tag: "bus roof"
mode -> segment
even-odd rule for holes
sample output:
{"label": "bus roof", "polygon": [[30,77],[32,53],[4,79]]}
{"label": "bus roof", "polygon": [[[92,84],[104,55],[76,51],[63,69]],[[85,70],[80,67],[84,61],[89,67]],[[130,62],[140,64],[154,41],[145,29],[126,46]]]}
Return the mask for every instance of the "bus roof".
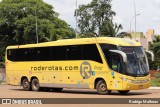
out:
{"label": "bus roof", "polygon": [[140,43],[127,38],[123,38],[109,37],[96,37],[91,38],[85,38],[69,39],[64,39],[50,42],[46,42],[35,44],[18,45],[16,46],[8,46],[7,49],[16,48],[22,48],[37,47],[53,46],[73,45],[84,44],[102,43],[111,44],[119,46],[141,46],[141,44]]}

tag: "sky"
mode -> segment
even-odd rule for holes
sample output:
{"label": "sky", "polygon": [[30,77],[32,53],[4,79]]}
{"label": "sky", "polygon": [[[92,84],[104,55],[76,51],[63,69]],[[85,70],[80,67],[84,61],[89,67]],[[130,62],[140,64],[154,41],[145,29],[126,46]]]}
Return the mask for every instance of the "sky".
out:
{"label": "sky", "polygon": [[[133,18],[135,14],[134,11],[134,1],[135,1],[136,6],[136,10],[137,14],[141,14],[135,18],[137,18],[137,32],[142,32],[146,33],[147,29],[154,29],[156,34],[160,34],[160,10],[160,0],[117,0],[112,0],[111,5],[112,3],[112,10],[116,12],[116,16],[114,18],[114,22],[120,24],[122,24],[123,28],[124,29],[120,31],[129,31],[131,25],[131,30],[134,31],[135,25],[134,19]],[[70,25],[74,28],[76,28],[76,21],[74,16],[74,12],[76,8],[76,0],[42,0],[45,2],[49,4],[53,5],[55,11],[59,13],[59,18],[63,19],[64,20]],[[91,2],[93,0],[77,0],[77,4],[79,5],[83,4],[87,4]]]}

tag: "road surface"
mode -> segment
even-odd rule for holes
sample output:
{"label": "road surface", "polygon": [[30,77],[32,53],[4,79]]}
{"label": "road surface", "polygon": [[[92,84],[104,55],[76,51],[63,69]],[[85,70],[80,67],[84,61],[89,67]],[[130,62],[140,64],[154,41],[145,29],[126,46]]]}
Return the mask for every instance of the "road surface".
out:
{"label": "road surface", "polygon": [[[45,91],[38,92],[28,91],[23,91],[22,87],[18,86],[2,85],[0,85],[0,98],[160,98],[160,90],[153,90],[147,89],[141,90],[137,90],[129,92],[127,95],[120,95],[118,92],[114,91],[113,91],[111,95],[98,95],[96,91],[97,90],[92,90],[82,89],[84,90],[76,89],[65,89],[61,92]],[[56,107],[64,106],[67,107],[84,106],[84,105],[90,107],[107,107],[106,104],[99,104],[101,105],[95,104],[80,104],[82,105],[74,104],[56,104]],[[159,107],[160,105],[158,104],[153,104],[155,105],[149,104],[123,104],[122,103],[123,107],[143,107]],[[119,104],[109,104],[109,107],[114,107],[119,106]],[[15,107],[15,105],[3,105],[3,107]],[[48,104],[44,106],[47,107],[51,107],[53,106]],[[28,105],[30,107],[35,107],[35,105]],[[20,107],[22,105],[16,105],[16,107]],[[41,105],[39,107],[43,106],[45,105]],[[25,107],[27,107],[27,105],[25,105]],[[1,107],[1,104],[0,106]],[[23,106],[24,107],[24,104]]]}

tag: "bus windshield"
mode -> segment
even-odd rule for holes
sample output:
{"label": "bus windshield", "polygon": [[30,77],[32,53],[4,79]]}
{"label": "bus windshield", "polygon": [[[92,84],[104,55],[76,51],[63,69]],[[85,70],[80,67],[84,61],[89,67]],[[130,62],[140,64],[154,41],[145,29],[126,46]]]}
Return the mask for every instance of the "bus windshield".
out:
{"label": "bus windshield", "polygon": [[119,47],[119,50],[124,51],[122,52],[126,53],[128,61],[125,66],[126,66],[125,74],[127,75],[136,76],[144,76],[149,74],[149,70],[148,61],[144,51],[142,47],[138,46],[139,47],[121,47],[123,46]]}

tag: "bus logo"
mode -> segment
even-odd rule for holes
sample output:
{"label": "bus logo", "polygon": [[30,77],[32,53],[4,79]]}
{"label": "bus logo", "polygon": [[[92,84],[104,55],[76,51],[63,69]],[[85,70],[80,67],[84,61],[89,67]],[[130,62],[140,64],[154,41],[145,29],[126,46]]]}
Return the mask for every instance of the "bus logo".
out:
{"label": "bus logo", "polygon": [[80,65],[80,73],[83,78],[83,79],[87,79],[90,78],[91,74],[92,74],[92,70],[91,66],[89,62],[86,61],[84,62]]}

